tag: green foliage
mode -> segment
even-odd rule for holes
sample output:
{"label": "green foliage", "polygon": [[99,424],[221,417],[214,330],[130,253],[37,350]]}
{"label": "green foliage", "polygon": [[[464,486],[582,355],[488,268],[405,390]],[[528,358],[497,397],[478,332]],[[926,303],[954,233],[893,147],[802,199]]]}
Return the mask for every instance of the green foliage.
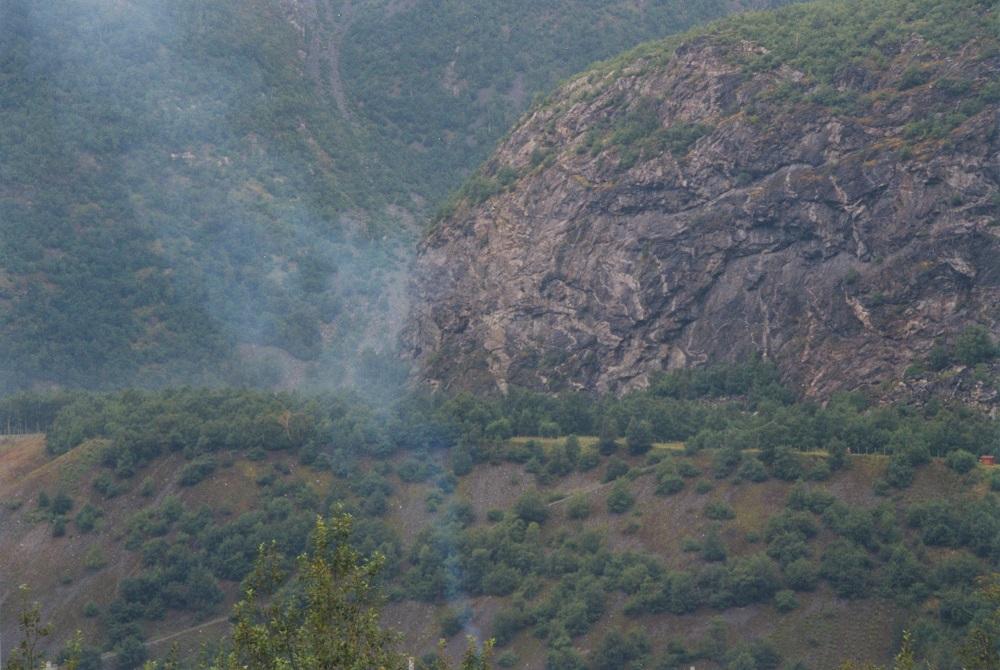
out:
{"label": "green foliage", "polygon": [[566,504],[567,514],[568,518],[577,520],[586,518],[590,515],[591,509],[589,500],[585,494],[575,494],[569,498]]}
{"label": "green foliage", "polygon": [[589,666],[595,670],[639,670],[645,666],[645,657],[650,651],[651,646],[646,634],[636,629],[623,633],[617,630],[612,630],[603,637],[595,649]]}
{"label": "green foliage", "polygon": [[704,510],[704,514],[706,518],[719,521],[732,519],[736,517],[736,513],[730,505],[720,500],[714,500],[707,503]]}
{"label": "green foliage", "polygon": [[379,555],[364,559],[349,543],[352,531],[350,515],[340,515],[327,520],[317,519],[312,533],[309,552],[298,559],[298,569],[293,578],[295,588],[268,599],[288,579],[274,545],[263,549],[241,600],[235,607],[231,650],[222,654],[212,667],[222,670],[250,667],[277,670],[288,667],[320,669],[338,667],[388,668],[402,666],[402,659],[390,648],[394,636],[380,626],[373,580],[384,562]]}
{"label": "green foliage", "polygon": [[608,511],[614,514],[622,514],[633,507],[635,500],[629,491],[627,480],[623,478],[619,478],[612,486],[607,498],[607,507]]}
{"label": "green foliage", "polygon": [[955,343],[955,356],[962,364],[971,366],[994,359],[1000,352],[990,333],[985,327],[978,325],[968,327],[962,332]]}
{"label": "green foliage", "polygon": [[629,453],[633,455],[640,455],[647,452],[651,449],[653,441],[652,429],[652,425],[650,421],[639,419],[632,419],[627,427],[625,435]]}
{"label": "green foliage", "polygon": [[29,602],[30,593],[26,586],[19,587],[19,594],[21,602],[17,622],[20,641],[18,645],[6,658],[5,670],[36,670],[42,667],[44,658],[42,651],[45,639],[53,633],[51,625],[43,624],[40,606],[37,602]]}
{"label": "green foliage", "polygon": [[976,466],[977,460],[975,455],[962,449],[949,452],[945,460],[949,468],[961,474],[967,473]]}
{"label": "green foliage", "polygon": [[549,512],[546,504],[543,498],[539,495],[537,491],[529,491],[520,497],[515,504],[515,512],[518,517],[526,522],[543,523],[548,518]]}

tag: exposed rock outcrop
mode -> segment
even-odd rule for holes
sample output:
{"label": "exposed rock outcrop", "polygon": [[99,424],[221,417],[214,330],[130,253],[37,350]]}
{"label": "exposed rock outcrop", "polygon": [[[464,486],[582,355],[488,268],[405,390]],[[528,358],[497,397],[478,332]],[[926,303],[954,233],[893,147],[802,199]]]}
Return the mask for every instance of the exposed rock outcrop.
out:
{"label": "exposed rock outcrop", "polygon": [[1000,139],[996,84],[1000,68],[995,42],[978,35],[950,49],[914,34],[905,42],[883,52],[883,62],[847,61],[825,80],[751,40],[739,40],[719,27],[670,49],[642,50],[627,60],[573,79],[518,126],[421,245],[413,286],[414,306],[403,341],[426,380],[445,387],[479,389],[516,385],[549,390],[578,388],[617,392],[643,386],[656,371],[759,353],[776,361],[788,379],[814,397],[899,377],[907,366],[972,322],[1000,331]]}

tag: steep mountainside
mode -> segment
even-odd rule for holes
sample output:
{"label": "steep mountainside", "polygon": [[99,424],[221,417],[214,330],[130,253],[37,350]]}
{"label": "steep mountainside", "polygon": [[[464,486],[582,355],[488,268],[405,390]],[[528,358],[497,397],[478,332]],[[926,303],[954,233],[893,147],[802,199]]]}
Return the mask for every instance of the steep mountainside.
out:
{"label": "steep mountainside", "polygon": [[847,658],[883,662],[891,657],[903,630],[910,630],[918,657],[936,668],[957,669],[956,649],[998,607],[976,595],[977,579],[1000,569],[1000,469],[977,465],[977,453],[997,453],[997,422],[961,406],[869,406],[860,394],[839,397],[825,406],[793,401],[770,365],[723,367],[666,375],[655,388],[617,398],[513,392],[505,397],[411,397],[380,409],[345,394],[299,395],[266,391],[179,390],[19,397],[0,402],[0,426],[44,428],[47,434],[0,437],[0,639],[8,661],[20,637],[17,614],[25,604],[19,585],[27,585],[54,631],[40,645],[50,658],[80,629],[88,652],[81,668],[130,670],[177,647],[184,658],[211,653],[230,629],[226,616],[262,544],[273,542],[288,557],[302,552],[316,516],[346,510],[354,516],[353,542],[366,556],[377,550],[383,555],[384,622],[403,633],[399,648],[422,655],[446,637],[451,653],[461,653],[467,634],[497,639],[497,668],[615,670],[646,668],[839,668]]}
{"label": "steep mountainside", "polygon": [[887,2],[824,2],[725,20],[679,40],[648,46],[567,82],[548,102],[532,111],[456,198],[421,246],[416,273],[415,304],[405,343],[429,380],[443,386],[624,389],[645,385],[655,371],[761,353],[812,395],[900,377],[906,368],[975,324],[1000,333],[1000,116],[1000,49],[996,4],[974,0],[894,0]]}
{"label": "steep mountainside", "polygon": [[[564,0],[479,12],[497,3],[402,3],[377,0],[221,0],[217,2],[81,0],[52,3],[9,0],[0,11],[0,391],[54,385],[97,388],[191,382],[318,384],[351,377],[358,351],[390,349],[405,309],[401,287],[420,215],[476,165],[540,88],[593,60],[732,10],[770,3],[708,2],[696,13],[675,0],[632,12],[631,3]],[[583,20],[601,26],[601,40],[570,41]],[[508,102],[492,102],[484,91],[522,80]],[[436,49],[451,42],[467,45],[466,53],[445,56]],[[540,12],[567,19],[535,25]]]}
{"label": "steep mountainside", "polygon": [[602,58],[609,58],[640,42],[685,30],[692,26],[736,11],[781,6],[790,0],[720,0],[633,2],[622,0],[485,0],[441,1],[438,0],[344,2],[353,17],[343,43],[341,63],[345,88],[360,117],[372,122],[382,160],[392,166],[414,192],[433,201],[457,187],[463,178],[486,158],[498,139],[513,125],[538,93],[550,91],[558,82]]}

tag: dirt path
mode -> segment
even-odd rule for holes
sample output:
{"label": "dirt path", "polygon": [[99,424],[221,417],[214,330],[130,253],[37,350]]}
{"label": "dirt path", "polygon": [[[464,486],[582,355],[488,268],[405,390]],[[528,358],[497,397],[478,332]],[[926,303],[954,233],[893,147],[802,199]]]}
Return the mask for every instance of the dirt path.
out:
{"label": "dirt path", "polygon": [[[190,627],[153,640],[145,641],[144,645],[148,648],[152,647],[182,636],[195,632],[201,632],[203,629],[229,621],[229,615],[200,623],[200,624]],[[102,661],[110,660],[117,655],[113,652],[108,652],[101,655]]]}

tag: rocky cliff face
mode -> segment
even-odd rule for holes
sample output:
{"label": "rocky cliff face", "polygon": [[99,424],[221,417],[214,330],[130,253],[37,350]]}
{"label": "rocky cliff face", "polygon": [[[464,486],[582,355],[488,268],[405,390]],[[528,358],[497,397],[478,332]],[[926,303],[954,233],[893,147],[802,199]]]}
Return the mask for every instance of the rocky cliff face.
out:
{"label": "rocky cliff face", "polygon": [[833,12],[861,12],[860,2],[793,9],[772,18],[751,17],[727,22],[679,43],[646,49],[572,80],[519,125],[424,240],[417,260],[413,312],[403,340],[426,380],[440,386],[478,389],[516,385],[552,390],[571,388],[618,391],[644,386],[655,371],[759,354],[775,360],[788,378],[814,397],[895,378],[938,343],[976,322],[1000,331],[1000,140],[998,111],[1000,59],[995,36],[969,27],[997,19],[983,4],[962,1],[948,11],[969,24],[948,39],[926,29],[930,16],[893,17],[894,39],[858,35],[840,38],[825,57],[816,51]]}

